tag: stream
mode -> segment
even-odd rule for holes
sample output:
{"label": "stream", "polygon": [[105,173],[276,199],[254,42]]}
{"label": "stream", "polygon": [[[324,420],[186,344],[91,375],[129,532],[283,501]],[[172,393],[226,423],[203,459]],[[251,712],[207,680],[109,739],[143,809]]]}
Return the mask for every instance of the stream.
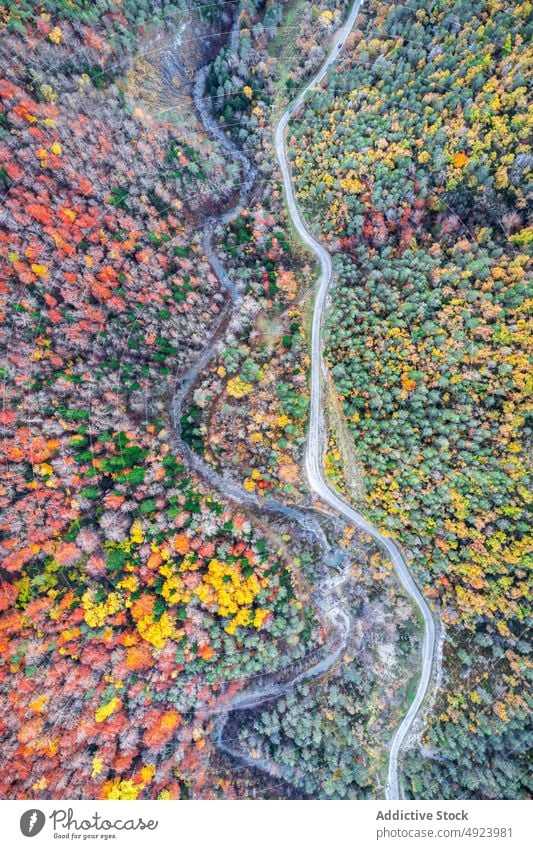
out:
{"label": "stream", "polygon": [[[320,262],[321,271],[314,305],[311,346],[311,402],[305,461],[309,484],[321,500],[373,538],[392,560],[399,581],[421,612],[424,622],[421,675],[415,697],[391,741],[386,788],[386,799],[401,799],[401,789],[398,773],[399,752],[417,716],[429,686],[435,652],[435,625],[431,611],[411,575],[404,557],[395,543],[383,534],[331,489],[323,475],[325,434],[322,393],[322,377],[323,367],[321,337],[324,309],[332,272],[331,258],[326,248],[311,235],[302,218],[295,199],[285,146],[286,129],[295,112],[303,103],[307,94],[319,84],[338,55],[352,28],[360,7],[360,1],[356,0],[344,24],[335,36],[334,45],[318,72],[282,115],[276,128],[276,151],[283,179],[288,211],[300,236]],[[194,85],[194,102],[203,127],[240,166],[242,177],[236,204],[221,215],[209,217],[202,230],[202,244],[209,263],[229,297],[212,332],[212,340],[182,378],[172,401],[172,414],[178,449],[197,474],[226,498],[257,511],[283,515],[297,522],[305,535],[321,544],[324,566],[332,549],[320,524],[310,511],[287,506],[275,498],[259,498],[225,475],[219,474],[182,439],[181,420],[192,390],[199,376],[222,349],[224,331],[242,306],[243,292],[222,266],[213,246],[215,230],[240,214],[248,203],[257,172],[247,157],[226,134],[211,112],[209,99],[204,96],[206,79],[209,68],[208,64],[197,72]],[[255,678],[255,683],[239,692],[226,703],[215,724],[215,744],[219,750],[241,764],[279,777],[279,765],[262,759],[256,759],[231,746],[224,733],[231,713],[257,707],[289,692],[300,682],[321,676],[333,667],[346,648],[351,628],[350,616],[343,605],[330,606],[327,597],[328,589],[343,582],[343,576],[331,576],[334,567],[329,567],[331,574],[316,585],[314,601],[323,619],[328,623],[330,635],[325,644],[283,668],[284,677],[274,671]],[[239,20],[238,14],[232,29],[231,44],[237,45]]]}

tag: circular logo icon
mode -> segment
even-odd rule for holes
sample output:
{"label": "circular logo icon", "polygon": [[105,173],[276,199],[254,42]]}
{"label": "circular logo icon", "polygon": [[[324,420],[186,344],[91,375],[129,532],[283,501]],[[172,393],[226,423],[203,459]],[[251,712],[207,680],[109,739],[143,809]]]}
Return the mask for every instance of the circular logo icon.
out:
{"label": "circular logo icon", "polygon": [[30,809],[22,814],[20,821],[20,828],[23,835],[27,837],[33,837],[40,833],[44,826],[46,821],[45,813],[37,809]]}

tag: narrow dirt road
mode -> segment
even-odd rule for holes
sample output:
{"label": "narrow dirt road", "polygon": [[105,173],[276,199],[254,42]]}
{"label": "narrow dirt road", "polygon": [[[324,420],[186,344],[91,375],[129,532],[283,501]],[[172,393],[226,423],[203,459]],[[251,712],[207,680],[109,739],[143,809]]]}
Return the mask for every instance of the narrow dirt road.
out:
{"label": "narrow dirt road", "polygon": [[275,134],[276,151],[283,179],[289,214],[300,237],[320,261],[321,272],[318,282],[313,314],[311,345],[311,395],[309,428],[306,450],[306,469],[311,487],[321,499],[377,541],[391,558],[399,581],[421,612],[424,622],[424,637],[422,651],[422,670],[415,697],[391,741],[386,792],[386,799],[400,799],[401,791],[398,770],[398,758],[401,747],[419,711],[429,686],[435,650],[435,623],[430,609],[410,573],[404,557],[396,544],[377,529],[360,513],[353,508],[331,489],[324,476],[323,463],[325,441],[322,389],[322,330],[324,310],[327,294],[332,275],[332,264],[330,255],[326,248],[312,236],[303,220],[295,198],[285,145],[286,129],[293,115],[303,103],[307,95],[315,89],[325,76],[329,68],[336,60],[353,26],[361,5],[361,0],[356,0],[346,21],[335,39],[335,44],[319,71],[307,86],[289,106],[280,119]]}
{"label": "narrow dirt road", "polygon": [[[425,629],[422,653],[422,671],[415,697],[391,741],[386,792],[387,799],[399,799],[401,791],[398,773],[398,755],[406,736],[411,728],[428,689],[435,650],[435,626],[431,611],[410,574],[405,559],[394,542],[384,535],[329,487],[323,475],[324,433],[323,397],[321,377],[323,368],[321,336],[325,303],[332,274],[331,255],[311,234],[304,223],[295,199],[285,147],[285,135],[288,123],[307,95],[318,85],[337,58],[358,14],[362,0],[356,0],[346,21],[337,34],[334,46],[319,71],[283,114],[276,128],[276,151],[283,179],[289,214],[301,238],[319,260],[321,268],[313,314],[311,349],[311,397],[309,427],[306,448],[306,469],[311,487],[325,503],[376,540],[390,557],[399,580],[422,613]],[[308,511],[291,508],[274,499],[258,500],[229,478],[217,473],[182,440],[181,419],[189,395],[197,379],[218,351],[219,337],[228,319],[241,307],[242,294],[221,265],[212,244],[216,226],[227,222],[237,215],[246,202],[254,180],[254,170],[243,152],[224,134],[209,110],[203,97],[207,68],[199,70],[194,91],[197,111],[207,132],[216,137],[229,154],[241,164],[243,178],[236,206],[222,215],[213,217],[206,224],[203,235],[204,249],[213,269],[230,296],[212,340],[182,379],[173,401],[173,415],[177,445],[190,465],[207,481],[237,503],[285,515],[293,519],[322,546],[324,554],[331,548],[319,523]],[[254,761],[224,740],[224,731],[230,713],[255,707],[287,693],[299,682],[320,676],[335,664],[345,647],[350,628],[350,621],[346,611],[329,609],[323,596],[331,583],[330,577],[316,587],[315,602],[331,625],[331,641],[323,650],[301,659],[286,670],[282,681],[275,672],[253,677],[254,682],[233,697],[219,714],[216,731],[216,744],[219,749],[239,762],[272,774],[273,764]]]}

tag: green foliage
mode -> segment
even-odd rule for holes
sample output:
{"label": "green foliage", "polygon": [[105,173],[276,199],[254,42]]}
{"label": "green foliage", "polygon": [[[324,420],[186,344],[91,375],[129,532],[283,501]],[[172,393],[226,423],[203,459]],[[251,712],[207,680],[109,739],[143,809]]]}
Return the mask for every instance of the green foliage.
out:
{"label": "green foliage", "polygon": [[[411,795],[448,799],[463,791],[492,798],[514,798],[526,793],[520,767],[525,746],[518,729],[524,715],[525,664],[518,647],[532,597],[527,578],[531,542],[527,517],[528,471],[524,450],[531,432],[527,416],[531,339],[527,285],[529,232],[525,215],[527,179],[532,162],[527,141],[526,66],[530,55],[525,47],[528,7],[459,0],[450,4],[418,0],[390,5],[374,0],[367,7],[367,24],[354,34],[338,69],[310,100],[304,119],[291,127],[298,192],[311,220],[320,222],[321,234],[339,254],[326,329],[326,356],[359,456],[366,492],[365,509],[373,521],[402,542],[429,597],[436,602],[454,647],[446,655],[447,680],[427,735],[438,758],[411,757],[408,769]],[[471,701],[463,682],[485,680],[497,659],[505,686],[495,686],[485,705],[473,683]],[[475,636],[477,652],[462,652]],[[516,734],[517,749],[506,754]]]}

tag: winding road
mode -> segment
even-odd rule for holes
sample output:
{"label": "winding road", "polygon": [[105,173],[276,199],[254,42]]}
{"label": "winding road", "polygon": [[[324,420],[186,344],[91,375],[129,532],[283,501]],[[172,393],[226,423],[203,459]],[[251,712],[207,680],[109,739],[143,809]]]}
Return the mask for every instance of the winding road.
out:
{"label": "winding road", "polygon": [[424,637],[422,649],[422,671],[415,696],[406,714],[391,740],[386,791],[386,799],[399,799],[401,795],[398,767],[398,756],[403,743],[413,724],[427,692],[430,680],[435,650],[436,634],[435,623],[428,605],[412,577],[404,557],[396,544],[377,529],[359,512],[354,509],[330,488],[323,474],[324,440],[325,429],[324,425],[322,391],[322,378],[323,364],[321,335],[324,310],[329,286],[332,276],[331,256],[325,247],[313,237],[305,224],[296,202],[287,155],[285,141],[287,127],[292,116],[304,102],[307,95],[317,87],[337,58],[358,14],[362,0],[356,0],[346,21],[335,38],[335,45],[314,78],[289,106],[278,123],[275,136],[276,152],[283,179],[288,211],[299,236],[320,262],[321,269],[313,311],[311,346],[310,416],[305,461],[310,486],[322,500],[376,540],[387,553],[391,559],[399,581],[421,612],[424,623]]}
{"label": "winding road", "polygon": [[[335,44],[318,72],[282,115],[276,128],[275,145],[285,190],[288,210],[298,234],[320,262],[321,269],[313,311],[311,348],[310,414],[305,459],[306,469],[311,489],[337,512],[374,539],[390,556],[399,581],[421,612],[425,627],[422,651],[422,671],[415,697],[391,741],[386,792],[386,799],[398,799],[402,795],[398,773],[398,758],[401,747],[414,722],[428,689],[435,651],[435,625],[430,609],[410,574],[404,557],[394,542],[384,535],[329,487],[323,473],[325,434],[321,378],[323,369],[321,335],[326,298],[332,275],[331,257],[326,248],[312,236],[304,222],[296,202],[286,153],[285,136],[290,119],[303,103],[308,93],[315,89],[337,58],[358,14],[362,0],[356,0],[346,21],[336,35]],[[332,550],[320,525],[308,511],[290,507],[272,498],[259,500],[225,475],[219,474],[184,442],[181,431],[181,419],[189,396],[199,376],[220,348],[224,329],[242,305],[242,293],[223,268],[213,247],[214,231],[219,224],[225,224],[245,207],[255,176],[255,170],[245,155],[224,132],[209,110],[204,94],[207,66],[198,72],[194,89],[195,104],[205,130],[216,138],[229,155],[240,163],[243,177],[236,205],[222,215],[210,218],[203,229],[203,247],[211,266],[230,297],[220,316],[211,340],[198,359],[182,377],[172,403],[175,434],[179,449],[196,472],[232,500],[252,508],[283,514],[297,522],[303,531],[320,543],[325,555]],[[344,650],[350,629],[350,620],[346,610],[330,608],[325,597],[327,590],[343,579],[338,575],[335,580],[327,577],[316,586],[315,600],[325,620],[329,621],[331,637],[327,645],[285,668],[284,680],[279,680],[279,671],[253,677],[255,681],[230,699],[216,724],[216,745],[222,752],[246,765],[275,775],[275,766],[269,762],[254,760],[225,741],[224,734],[230,712],[247,710],[284,695],[299,682],[320,676],[334,665]],[[234,43],[238,25],[237,17],[231,35]]]}

